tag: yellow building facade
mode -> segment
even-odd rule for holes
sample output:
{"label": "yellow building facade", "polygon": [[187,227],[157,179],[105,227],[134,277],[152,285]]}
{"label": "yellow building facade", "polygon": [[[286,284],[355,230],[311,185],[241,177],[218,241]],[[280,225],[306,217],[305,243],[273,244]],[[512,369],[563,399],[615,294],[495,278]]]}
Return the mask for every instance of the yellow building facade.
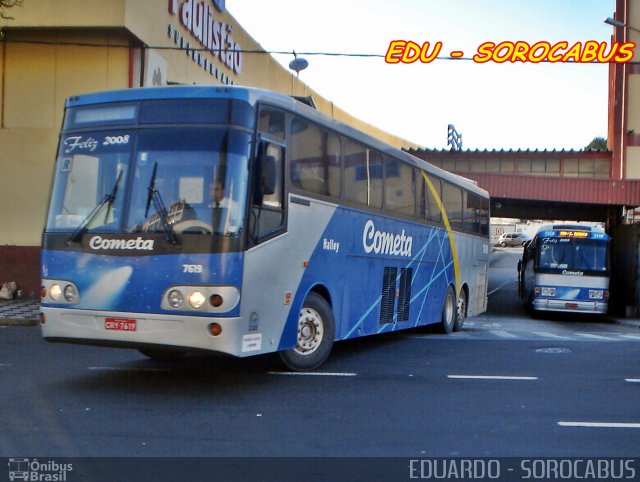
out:
{"label": "yellow building facade", "polygon": [[14,18],[2,24],[4,37],[0,43],[0,183],[0,281],[16,280],[28,296],[37,296],[39,284],[39,246],[44,223],[65,99],[72,95],[105,90],[170,84],[229,85],[254,86],[297,96],[312,96],[318,110],[371,134],[397,147],[417,147],[408,141],[389,134],[351,116],[301,82],[293,72],[284,68],[262,49],[225,8],[224,0],[24,0],[23,5],[6,12]]}

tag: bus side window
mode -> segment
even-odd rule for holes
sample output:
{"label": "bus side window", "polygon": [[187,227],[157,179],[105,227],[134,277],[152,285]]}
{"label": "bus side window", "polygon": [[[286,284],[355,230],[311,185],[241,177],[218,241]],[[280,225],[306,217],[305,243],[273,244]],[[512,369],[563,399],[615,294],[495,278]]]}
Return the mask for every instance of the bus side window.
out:
{"label": "bus side window", "polygon": [[394,158],[385,158],[384,169],[385,176],[384,187],[384,205],[386,210],[392,211],[410,216],[414,216],[415,212],[416,197],[415,192],[415,174],[413,168],[406,164]]}
{"label": "bus side window", "polygon": [[260,132],[264,133],[284,139],[285,135],[285,113],[279,110],[266,107],[263,107],[260,111],[258,122],[258,128]]}
{"label": "bus side window", "polygon": [[[442,222],[440,211],[436,201],[434,195],[421,173],[418,173],[417,183],[418,182],[420,197],[419,202],[420,218],[438,224]],[[431,176],[430,181],[439,197],[440,195],[440,180]]]}
{"label": "bus side window", "polygon": [[476,194],[469,192],[463,191],[463,223],[466,230],[481,234],[488,234],[488,209],[487,200]]}
{"label": "bus side window", "polygon": [[343,180],[345,187],[343,195],[346,200],[351,201],[366,206],[381,208],[382,204],[383,168],[382,159],[382,155],[378,152],[370,149],[358,143],[345,139],[343,142],[344,176]]}
{"label": "bus side window", "polygon": [[462,190],[456,186],[446,181],[442,181],[442,202],[450,224],[452,228],[462,228]]}
{"label": "bus side window", "polygon": [[480,198],[479,216],[480,218],[480,233],[484,235],[489,235],[490,225],[490,201],[485,198]]}
{"label": "bus side window", "polygon": [[340,155],[340,138],[332,132],[313,124],[305,119],[294,117],[291,123],[291,130],[287,145],[290,162],[290,179],[293,187],[313,193],[339,198],[340,192],[340,178],[341,174]]}
{"label": "bus side window", "polygon": [[283,196],[284,189],[283,184],[283,167],[284,149],[276,144],[266,143],[264,146],[264,156],[270,158],[270,162],[275,168],[275,188],[273,193],[266,193],[262,196],[261,203],[257,204],[254,202],[252,209],[252,219],[253,229],[257,238],[262,238],[277,231],[282,227],[284,219]]}

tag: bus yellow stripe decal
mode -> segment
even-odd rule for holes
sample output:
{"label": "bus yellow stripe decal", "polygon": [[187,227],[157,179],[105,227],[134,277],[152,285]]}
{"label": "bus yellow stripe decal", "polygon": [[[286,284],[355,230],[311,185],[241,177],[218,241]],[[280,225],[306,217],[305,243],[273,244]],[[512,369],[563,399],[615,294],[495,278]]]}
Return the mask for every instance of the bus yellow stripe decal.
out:
{"label": "bus yellow stripe decal", "polygon": [[434,198],[442,216],[448,236],[453,259],[455,280],[456,296],[458,296],[460,292],[460,275],[458,255],[452,230],[442,201],[435,187],[428,177],[424,172],[421,172],[426,184],[431,192]]}

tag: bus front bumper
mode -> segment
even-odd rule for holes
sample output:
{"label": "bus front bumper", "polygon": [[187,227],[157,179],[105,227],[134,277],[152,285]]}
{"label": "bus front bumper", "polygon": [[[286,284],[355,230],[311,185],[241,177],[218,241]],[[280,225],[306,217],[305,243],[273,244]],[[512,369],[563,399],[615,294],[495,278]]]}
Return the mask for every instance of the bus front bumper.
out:
{"label": "bus front bumper", "polygon": [[[138,348],[159,347],[214,351],[241,357],[254,354],[260,349],[247,354],[244,331],[240,328],[244,325],[241,318],[224,318],[212,317],[119,312],[115,313],[47,307],[42,306],[44,321],[41,325],[43,338],[48,341],[128,348]],[[221,333],[216,336],[211,334],[208,326],[215,322],[221,326]]]}
{"label": "bus front bumper", "polygon": [[582,301],[568,300],[548,299],[536,298],[533,302],[533,309],[537,311],[575,312],[578,312],[588,314],[603,314],[607,313],[608,307],[608,303],[599,301]]}

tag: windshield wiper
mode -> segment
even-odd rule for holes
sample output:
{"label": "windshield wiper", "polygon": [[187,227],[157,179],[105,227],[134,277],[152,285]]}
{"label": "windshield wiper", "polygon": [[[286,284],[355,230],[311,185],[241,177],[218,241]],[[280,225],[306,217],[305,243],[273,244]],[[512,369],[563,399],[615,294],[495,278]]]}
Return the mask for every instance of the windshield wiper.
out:
{"label": "windshield wiper", "polygon": [[110,193],[106,194],[103,198],[84,219],[68,239],[67,242],[78,242],[83,233],[87,230],[92,221],[96,218],[101,209],[107,204],[107,211],[106,209],[104,224],[106,224],[110,214],[112,206],[115,200],[122,175],[124,171],[120,171]]}
{"label": "windshield wiper", "polygon": [[157,163],[155,161],[149,185],[147,189],[148,191],[145,213],[145,219],[148,215],[152,200],[157,214],[160,219],[168,241],[173,244],[177,244],[178,240],[171,224],[168,218],[168,214],[166,208],[159,191],[155,188],[155,184],[157,171]]}

